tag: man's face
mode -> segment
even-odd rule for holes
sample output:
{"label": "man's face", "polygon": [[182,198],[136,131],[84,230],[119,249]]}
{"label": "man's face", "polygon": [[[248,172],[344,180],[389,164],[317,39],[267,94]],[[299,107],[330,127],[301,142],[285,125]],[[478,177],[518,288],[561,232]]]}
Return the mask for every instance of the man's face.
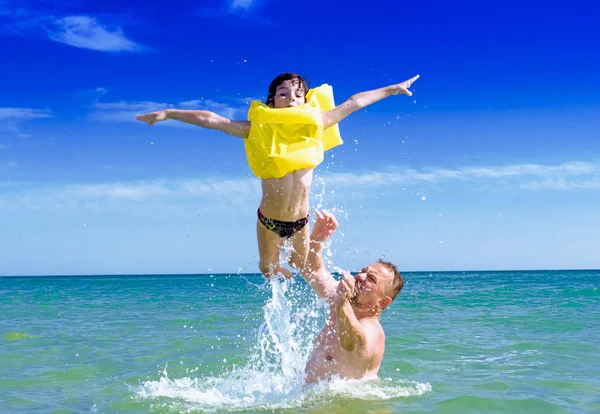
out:
{"label": "man's face", "polygon": [[383,307],[384,299],[389,296],[389,290],[390,290],[394,275],[387,267],[379,263],[374,263],[361,270],[355,277],[355,283],[354,296],[350,299],[351,304],[360,308],[368,308]]}

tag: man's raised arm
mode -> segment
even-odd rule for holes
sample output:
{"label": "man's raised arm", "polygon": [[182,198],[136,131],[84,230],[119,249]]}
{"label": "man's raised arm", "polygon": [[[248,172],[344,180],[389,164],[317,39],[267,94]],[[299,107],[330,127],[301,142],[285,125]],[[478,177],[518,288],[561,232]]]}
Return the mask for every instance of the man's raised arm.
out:
{"label": "man's raised arm", "polygon": [[330,213],[323,211],[315,210],[315,214],[318,220],[314,224],[310,239],[310,248],[307,260],[301,272],[303,277],[315,292],[318,296],[333,300],[336,291],[337,283],[330,273],[324,267],[321,255],[322,245],[333,233],[336,229],[338,224],[334,216]]}

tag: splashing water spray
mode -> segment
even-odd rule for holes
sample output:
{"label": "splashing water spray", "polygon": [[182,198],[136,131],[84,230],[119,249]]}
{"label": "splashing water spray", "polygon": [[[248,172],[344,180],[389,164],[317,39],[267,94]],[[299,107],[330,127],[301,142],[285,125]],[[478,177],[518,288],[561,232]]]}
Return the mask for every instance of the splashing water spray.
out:
{"label": "splashing water spray", "polygon": [[[135,398],[154,400],[153,406],[161,406],[169,411],[222,411],[263,410],[305,408],[312,405],[320,405],[333,398],[387,399],[402,396],[419,395],[430,390],[429,384],[416,384],[409,381],[365,382],[361,380],[335,380],[330,383],[313,384],[309,387],[304,386],[304,368],[311,353],[314,341],[326,318],[329,308],[325,301],[318,298],[300,278],[285,280],[279,276],[263,283],[262,288],[271,290],[271,295],[262,308],[264,319],[257,331],[256,342],[251,349],[248,361],[244,366],[232,368],[218,375],[213,374],[192,378],[173,379],[168,377],[166,366],[159,381],[145,381],[137,392]],[[327,268],[339,273],[341,269],[333,263],[329,241],[325,247],[324,259]],[[325,195],[325,181],[320,177],[320,190],[315,196],[317,208],[322,208]],[[291,243],[284,243],[280,260],[285,264],[291,252]],[[346,215],[343,207],[330,209],[339,217]]]}

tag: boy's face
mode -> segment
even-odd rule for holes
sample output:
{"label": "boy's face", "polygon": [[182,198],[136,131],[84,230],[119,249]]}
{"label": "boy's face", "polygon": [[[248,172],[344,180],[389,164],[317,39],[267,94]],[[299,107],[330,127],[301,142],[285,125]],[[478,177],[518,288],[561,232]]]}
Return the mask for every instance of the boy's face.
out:
{"label": "boy's face", "polygon": [[273,107],[276,108],[283,108],[296,106],[304,104],[306,92],[300,82],[296,80],[286,80],[277,87],[276,89]]}

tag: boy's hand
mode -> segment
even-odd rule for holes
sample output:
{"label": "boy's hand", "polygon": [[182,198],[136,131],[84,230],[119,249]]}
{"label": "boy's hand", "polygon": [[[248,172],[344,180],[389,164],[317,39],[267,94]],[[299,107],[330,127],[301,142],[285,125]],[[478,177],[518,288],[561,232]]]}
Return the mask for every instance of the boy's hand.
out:
{"label": "boy's hand", "polygon": [[421,76],[417,75],[416,76],[410,79],[400,83],[393,86],[396,95],[403,94],[408,96],[412,96],[412,92],[409,89],[412,84],[413,83]]}
{"label": "boy's hand", "polygon": [[264,276],[268,279],[270,279],[274,276],[278,276],[276,275],[281,274],[283,275],[285,279],[292,279],[294,278],[294,274],[289,270],[285,268],[280,265],[276,265],[278,266],[273,267],[271,271],[267,274]]}
{"label": "boy's hand", "polygon": [[158,111],[136,116],[136,119],[143,122],[147,122],[150,126],[157,122],[163,121],[167,119],[168,119],[168,115],[167,110],[160,110],[162,111]]}

